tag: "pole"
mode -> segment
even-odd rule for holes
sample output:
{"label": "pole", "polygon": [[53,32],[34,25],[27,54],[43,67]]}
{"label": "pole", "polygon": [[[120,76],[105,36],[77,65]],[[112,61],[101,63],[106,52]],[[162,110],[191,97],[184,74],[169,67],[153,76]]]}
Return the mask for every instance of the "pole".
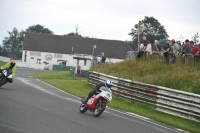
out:
{"label": "pole", "polygon": [[[139,23],[138,25],[138,43],[139,41]],[[139,50],[139,44],[138,46],[138,52]]]}

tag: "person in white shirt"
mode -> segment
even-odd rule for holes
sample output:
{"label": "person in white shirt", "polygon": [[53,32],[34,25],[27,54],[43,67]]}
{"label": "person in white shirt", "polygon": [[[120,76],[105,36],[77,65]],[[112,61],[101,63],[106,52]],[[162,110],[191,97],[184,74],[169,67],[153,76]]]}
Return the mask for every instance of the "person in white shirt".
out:
{"label": "person in white shirt", "polygon": [[101,59],[100,54],[97,58],[98,64],[102,63],[101,62]]}
{"label": "person in white shirt", "polygon": [[143,51],[144,45],[145,44],[143,44],[139,41],[138,43],[139,47],[139,51]]}
{"label": "person in white shirt", "polygon": [[144,44],[141,43],[141,41],[138,41],[139,49],[138,53],[136,58],[139,59],[141,59],[143,56],[145,50],[144,49]]}
{"label": "person in white shirt", "polygon": [[147,53],[149,53],[149,55],[152,55],[152,47],[150,42],[148,42],[146,50]]}

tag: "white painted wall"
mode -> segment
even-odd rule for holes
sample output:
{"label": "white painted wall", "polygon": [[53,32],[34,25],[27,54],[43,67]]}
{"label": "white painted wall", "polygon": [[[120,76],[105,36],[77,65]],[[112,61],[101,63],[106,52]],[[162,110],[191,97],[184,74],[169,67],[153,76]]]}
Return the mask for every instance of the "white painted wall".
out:
{"label": "white painted wall", "polygon": [[[92,59],[92,55],[76,54],[62,54],[62,58],[60,58],[54,57],[54,53],[43,52],[39,52],[41,53],[37,55],[30,55],[34,52],[38,52],[36,51],[27,51],[26,56],[27,54],[26,61],[27,62],[24,62],[25,54],[25,50],[23,50],[22,57],[22,62],[28,66],[28,67],[38,69],[45,69],[43,68],[47,66],[43,63],[45,61],[49,63],[50,70],[51,70],[53,65],[59,65],[59,62],[56,61],[61,60],[67,60],[66,65],[67,66],[77,66],[77,60],[72,58],[75,57],[79,57],[88,58]],[[90,69],[91,65],[91,61],[89,60],[87,60],[86,65],[84,65],[84,61],[80,59],[79,64],[80,65],[82,70],[86,70]],[[107,58],[106,57],[106,62],[113,63],[124,61],[123,59]],[[49,61],[45,58],[47,54],[52,56],[52,60],[50,61]],[[36,64],[38,58],[41,59],[41,64]],[[35,59],[30,59],[33,58]]]}

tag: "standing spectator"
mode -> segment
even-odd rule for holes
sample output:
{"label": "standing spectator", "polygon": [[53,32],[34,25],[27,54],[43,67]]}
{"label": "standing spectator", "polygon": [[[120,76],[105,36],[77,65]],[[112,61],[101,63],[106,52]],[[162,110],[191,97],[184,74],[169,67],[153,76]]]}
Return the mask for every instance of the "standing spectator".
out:
{"label": "standing spectator", "polygon": [[97,58],[98,65],[99,64],[101,63],[101,59],[100,54]]}
{"label": "standing spectator", "polygon": [[177,43],[176,44],[174,39],[171,40],[172,46],[172,52],[173,54],[170,60],[169,59],[169,64],[176,62],[175,61],[176,55],[177,57],[180,49]]}
{"label": "standing spectator", "polygon": [[128,60],[128,55],[126,55],[125,58],[125,60]]}
{"label": "standing spectator", "polygon": [[154,41],[152,41],[152,51],[154,52],[158,52],[158,48],[156,42]]}
{"label": "standing spectator", "polygon": [[184,53],[187,54],[192,54],[192,48],[188,39],[185,40],[185,44]]}
{"label": "standing spectator", "polygon": [[190,45],[192,46],[192,54],[195,55],[199,55],[200,51],[199,47],[197,46],[199,45],[194,45],[194,42],[192,41],[190,41]]}
{"label": "standing spectator", "polygon": [[185,55],[185,46],[186,46],[184,42],[183,41],[181,48],[181,57],[184,53]]}
{"label": "standing spectator", "polygon": [[157,47],[159,53],[161,50],[161,48],[157,40],[154,41],[154,42]]}
{"label": "standing spectator", "polygon": [[142,40],[143,38],[143,41],[142,42],[144,46],[143,50],[145,51],[148,43],[147,44],[146,36],[143,36]]}
{"label": "standing spectator", "polygon": [[137,57],[139,60],[142,56],[143,58],[144,50],[144,45],[140,42],[142,41],[138,41],[139,49],[137,56]]}
{"label": "standing spectator", "polygon": [[167,48],[165,52],[164,51],[164,56],[167,57],[168,57],[169,52],[170,54],[171,48],[170,43],[168,42],[166,42]]}
{"label": "standing spectator", "polygon": [[169,62],[169,54],[171,51],[171,46],[169,42],[166,42],[167,48],[165,52],[164,51],[164,55],[166,60],[167,65]]}
{"label": "standing spectator", "polygon": [[102,63],[105,63],[106,58],[104,57],[106,56],[102,56]]}
{"label": "standing spectator", "polygon": [[146,53],[150,55],[152,55],[152,47],[150,42],[148,41],[147,40],[148,45],[147,43]]}

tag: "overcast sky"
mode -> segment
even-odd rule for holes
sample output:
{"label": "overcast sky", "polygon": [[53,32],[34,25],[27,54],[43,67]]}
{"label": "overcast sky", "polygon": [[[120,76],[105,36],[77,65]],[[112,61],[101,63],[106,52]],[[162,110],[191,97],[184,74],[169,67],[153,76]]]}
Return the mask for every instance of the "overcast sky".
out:
{"label": "overcast sky", "polygon": [[131,32],[131,30],[138,21],[144,19],[144,16],[153,16],[164,26],[168,33],[170,39],[177,39],[181,35],[183,35],[184,39],[191,39],[194,34],[200,31],[200,0],[0,0],[0,44],[2,44],[2,41],[5,36],[8,36],[7,31],[11,31],[15,27],[19,30],[23,30],[27,29],[30,25],[40,24],[53,31],[57,35],[61,35],[66,34],[71,32],[75,32],[75,28],[78,23],[79,27],[79,31],[81,35],[86,36],[94,37],[103,39],[120,40],[131,40],[131,36],[127,34]]}

